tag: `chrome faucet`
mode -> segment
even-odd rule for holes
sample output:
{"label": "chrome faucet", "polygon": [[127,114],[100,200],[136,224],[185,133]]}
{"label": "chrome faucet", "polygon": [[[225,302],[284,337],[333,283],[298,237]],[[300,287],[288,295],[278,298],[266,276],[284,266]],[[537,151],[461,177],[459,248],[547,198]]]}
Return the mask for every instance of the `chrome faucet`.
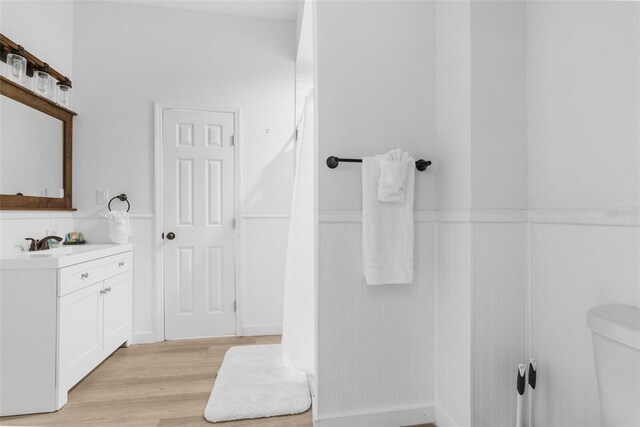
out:
{"label": "chrome faucet", "polygon": [[31,241],[29,247],[29,251],[36,251],[49,249],[49,245],[48,240],[53,239],[59,242],[63,241],[62,237],[51,235],[38,240],[31,238],[25,238],[25,240]]}

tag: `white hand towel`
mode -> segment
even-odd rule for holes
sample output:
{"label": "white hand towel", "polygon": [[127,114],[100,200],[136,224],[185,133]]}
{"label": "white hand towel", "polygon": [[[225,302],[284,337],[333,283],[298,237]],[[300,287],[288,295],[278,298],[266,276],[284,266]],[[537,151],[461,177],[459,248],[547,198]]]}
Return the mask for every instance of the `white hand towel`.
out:
{"label": "white hand towel", "polygon": [[413,165],[414,161],[408,154],[399,149],[395,149],[379,157],[380,157],[380,177],[378,185],[377,197],[379,201],[388,202],[401,202],[405,201],[405,191],[408,169]]}
{"label": "white hand towel", "polygon": [[110,211],[105,214],[105,217],[109,223],[109,237],[113,243],[122,244],[127,244],[131,235],[130,217],[128,212],[124,211]]}
{"label": "white hand towel", "polygon": [[382,156],[363,158],[362,175],[363,209],[362,224],[363,271],[368,285],[412,283],[414,274],[414,224],[413,211],[415,168],[407,168],[405,184],[405,200],[401,202],[391,203],[379,201],[377,195],[380,172],[380,161]]}

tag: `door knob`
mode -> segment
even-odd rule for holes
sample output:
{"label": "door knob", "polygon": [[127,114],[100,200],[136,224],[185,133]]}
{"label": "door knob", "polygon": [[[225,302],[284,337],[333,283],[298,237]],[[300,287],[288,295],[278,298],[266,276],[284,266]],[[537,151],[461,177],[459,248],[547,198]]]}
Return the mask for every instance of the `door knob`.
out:
{"label": "door knob", "polygon": [[166,238],[170,240],[173,240],[175,238],[175,234],[172,232],[170,232],[166,234]]}

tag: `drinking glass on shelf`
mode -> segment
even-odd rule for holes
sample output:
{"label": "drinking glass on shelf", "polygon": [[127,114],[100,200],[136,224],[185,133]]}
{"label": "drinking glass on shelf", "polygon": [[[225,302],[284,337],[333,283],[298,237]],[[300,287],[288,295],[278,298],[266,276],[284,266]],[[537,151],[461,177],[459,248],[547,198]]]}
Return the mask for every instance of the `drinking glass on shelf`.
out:
{"label": "drinking glass on shelf", "polygon": [[24,85],[26,82],[27,60],[23,56],[16,54],[8,54],[6,62],[6,77],[11,80],[18,83]]}
{"label": "drinking glass on shelf", "polygon": [[51,98],[53,93],[52,86],[52,78],[50,74],[43,70],[39,70],[34,73],[34,78],[35,82],[34,86],[34,90],[37,94],[46,98]]}
{"label": "drinking glass on shelf", "polygon": [[64,83],[60,82],[57,84],[58,88],[57,103],[62,106],[71,109],[71,86]]}

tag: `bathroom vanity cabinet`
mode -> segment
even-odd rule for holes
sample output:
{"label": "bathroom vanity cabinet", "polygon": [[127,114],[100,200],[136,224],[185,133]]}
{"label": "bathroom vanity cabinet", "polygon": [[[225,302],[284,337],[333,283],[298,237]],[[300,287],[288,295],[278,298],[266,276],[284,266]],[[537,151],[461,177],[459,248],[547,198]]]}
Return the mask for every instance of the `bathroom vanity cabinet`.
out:
{"label": "bathroom vanity cabinet", "polygon": [[129,245],[86,245],[35,252],[22,252],[0,260],[0,412],[1,416],[56,411],[66,404],[68,391],[120,346],[129,344],[132,333],[132,276],[133,246]]}

